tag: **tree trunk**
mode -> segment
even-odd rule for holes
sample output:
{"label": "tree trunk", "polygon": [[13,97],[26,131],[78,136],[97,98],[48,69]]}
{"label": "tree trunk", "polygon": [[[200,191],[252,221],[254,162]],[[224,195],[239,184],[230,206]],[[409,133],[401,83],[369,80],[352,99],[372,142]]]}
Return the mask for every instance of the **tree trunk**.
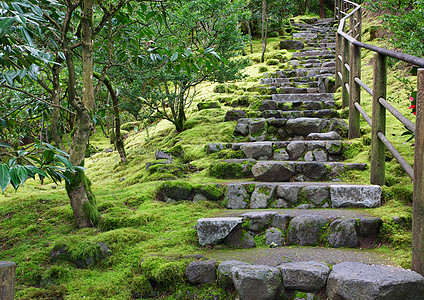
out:
{"label": "tree trunk", "polygon": [[[82,76],[83,80],[82,85],[82,102],[77,102],[75,98],[70,100],[77,112],[76,131],[72,138],[72,144],[70,154],[70,159],[74,166],[83,165],[86,149],[93,127],[90,114],[92,113],[94,106],[93,66],[92,51],[93,43],[92,38],[93,6],[93,0],[84,0],[82,6],[83,13],[81,21],[82,27]],[[77,226],[80,228],[94,226],[97,224],[99,217],[94,196],[90,189],[90,183],[83,172],[78,172],[74,174],[67,174],[70,178],[70,182],[66,184],[66,189],[70,200]],[[67,60],[68,68],[71,63],[71,68],[69,68],[70,86],[76,82],[75,69],[72,61]]]}
{"label": "tree trunk", "polygon": [[253,44],[252,40],[253,40],[251,29],[250,22],[248,21],[246,21],[246,25],[248,30],[249,38],[250,36],[250,51],[252,55],[253,53]]}
{"label": "tree trunk", "polygon": [[[126,163],[127,161],[123,140],[120,129],[121,124],[120,119],[119,109],[118,105],[119,103],[117,95],[112,85],[108,76],[104,76],[103,81],[103,82],[107,88],[112,100],[114,115],[115,132],[114,139],[114,143],[118,152],[120,156],[121,160],[122,163]],[[93,74],[97,79],[101,80],[101,74],[94,72]]]}
{"label": "tree trunk", "polygon": [[262,44],[262,51],[261,62],[263,63],[266,50],[267,42],[268,28],[267,9],[267,4],[266,0],[263,0],[262,5],[262,28],[261,32]]}
{"label": "tree trunk", "polygon": [[[60,108],[56,106],[53,109],[50,131],[52,135],[53,140],[57,148],[62,149],[60,150],[65,150],[65,148],[62,139],[59,135],[58,131],[60,115]],[[52,69],[53,77],[53,93],[52,97],[53,99],[53,103],[56,105],[60,105],[60,93],[59,95],[60,87],[60,80],[59,78],[61,69],[59,65],[54,65]]]}
{"label": "tree trunk", "polygon": [[324,0],[320,0],[320,17],[321,19],[324,18]]}

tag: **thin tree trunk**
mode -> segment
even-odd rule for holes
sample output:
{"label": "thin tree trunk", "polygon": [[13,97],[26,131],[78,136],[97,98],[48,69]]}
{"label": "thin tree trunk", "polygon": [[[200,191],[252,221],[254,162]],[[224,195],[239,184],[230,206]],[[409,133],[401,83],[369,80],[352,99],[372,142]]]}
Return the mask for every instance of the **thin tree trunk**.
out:
{"label": "thin tree trunk", "polygon": [[[120,129],[121,124],[120,120],[119,107],[118,108],[119,101],[116,93],[112,85],[108,76],[104,76],[103,81],[108,90],[112,100],[114,114],[115,134],[115,138],[114,140],[115,146],[120,156],[122,163],[126,163],[127,161],[126,155],[125,152],[124,145]],[[97,79],[101,80],[101,75],[98,73],[94,72],[93,74]]]}
{"label": "thin tree trunk", "polygon": [[60,116],[60,108],[57,106],[60,105],[60,93],[59,95],[60,87],[60,83],[59,79],[60,73],[60,66],[58,65],[54,65],[52,69],[53,75],[53,102],[56,106],[53,109],[50,131],[52,135],[53,140],[57,148],[62,149],[60,150],[65,150],[65,148],[62,140],[58,133],[59,122]]}
{"label": "thin tree trunk", "polygon": [[320,17],[321,19],[324,18],[324,0],[320,0]]}
{"label": "thin tree trunk", "polygon": [[249,38],[250,36],[250,52],[253,53],[253,44],[252,40],[253,40],[251,29],[250,22],[248,21],[246,21],[246,25],[248,30]]}
{"label": "thin tree trunk", "polygon": [[267,43],[268,28],[267,9],[267,4],[266,0],[263,0],[262,5],[262,28],[261,32],[262,44],[262,52],[261,61],[263,64],[265,55]]}

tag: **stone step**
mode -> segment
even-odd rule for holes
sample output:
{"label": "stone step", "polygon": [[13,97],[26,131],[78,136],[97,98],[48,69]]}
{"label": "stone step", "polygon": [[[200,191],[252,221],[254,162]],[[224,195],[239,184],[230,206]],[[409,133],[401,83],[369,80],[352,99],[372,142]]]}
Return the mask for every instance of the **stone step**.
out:
{"label": "stone step", "polygon": [[388,255],[371,249],[346,249],[336,248],[314,247],[305,246],[301,247],[297,246],[284,246],[286,247],[264,248],[255,248],[232,251],[221,250],[217,248],[216,250],[204,250],[197,253],[209,259],[213,259],[222,262],[230,260],[233,261],[240,261],[257,265],[277,266],[283,263],[292,262],[296,262],[319,261],[331,265],[347,262],[355,262],[372,265],[398,266],[393,261]]}
{"label": "stone step", "polygon": [[278,71],[276,72],[276,76],[279,77],[285,77],[289,78],[294,77],[312,77],[321,75],[330,76],[334,76],[335,72],[335,67],[322,67],[318,68],[298,68],[290,70]]}
{"label": "stone step", "polygon": [[368,164],[362,163],[325,162],[291,161],[258,161],[253,166],[251,171],[256,181],[273,182],[305,181],[340,181],[339,177],[341,177],[346,171],[355,170],[365,170]]}
{"label": "stone step", "polygon": [[289,101],[265,100],[261,101],[257,101],[257,103],[253,103],[252,107],[253,107],[260,111],[271,110],[279,110],[283,111],[296,110],[313,110],[328,109],[335,108],[335,100],[321,101],[295,101],[297,100]]}
{"label": "stone step", "polygon": [[280,87],[282,88],[275,89],[275,93],[282,94],[295,94],[314,93],[318,93],[320,92],[319,88],[315,87],[316,88],[310,87],[312,88],[307,87],[301,88],[303,87]]}
{"label": "stone step", "polygon": [[363,163],[324,162],[312,161],[300,161],[256,160],[248,158],[249,159],[227,159],[213,162],[209,167],[209,174],[215,178],[231,179],[254,178],[255,181],[270,182],[289,182],[293,181],[300,182],[311,182],[328,181],[341,182],[340,178],[346,172],[354,170],[362,171],[367,168],[367,164]]}
{"label": "stone step", "polygon": [[339,118],[340,116],[339,112],[333,109],[323,109],[319,110],[308,110],[296,111],[292,110],[288,111],[278,110],[266,110],[261,112],[260,117],[267,118],[283,118],[287,119],[304,118],[325,118],[329,119],[334,118]]}
{"label": "stone step", "polygon": [[[284,102],[309,102],[307,101],[314,102],[323,102],[330,103],[334,102],[334,94],[332,93],[320,93],[318,94],[274,94],[270,97],[273,101]],[[278,105],[277,108],[279,108]]]}
{"label": "stone step", "polygon": [[[315,257],[306,261],[293,261],[286,259],[270,266],[269,261],[276,262],[275,258],[270,259],[264,264],[254,264],[248,263],[239,258],[229,260],[216,259],[216,255],[214,260],[210,259],[206,261],[197,261],[190,263],[185,272],[188,279],[192,284],[209,283],[215,281],[222,287],[234,290],[237,294],[237,299],[267,300],[278,299],[323,299],[323,290],[329,300],[356,300],[360,299],[369,300],[384,299],[388,300],[409,299],[421,299],[424,292],[424,277],[416,272],[383,264],[368,263],[345,261],[330,266]],[[277,258],[282,259],[281,252],[288,253],[288,251],[276,251],[272,249],[248,249],[241,251],[230,251],[236,255],[246,258],[246,253],[250,253],[251,257],[263,257],[270,258],[272,252]],[[348,250],[339,250],[337,251],[319,251],[319,253],[335,254],[334,257],[339,257]],[[364,258],[365,253],[355,256],[360,259]],[[218,268],[215,267],[217,260],[221,261]],[[264,251],[267,255],[261,255]]]}
{"label": "stone step", "polygon": [[[299,214],[308,213],[308,209],[327,208],[327,207],[336,208],[368,208],[379,207],[381,204],[382,191],[381,187],[374,185],[359,185],[342,183],[324,182],[289,182],[285,183],[253,182],[242,182],[238,183],[227,183],[224,202],[228,209],[237,209],[296,208],[295,212]],[[336,217],[348,217],[344,211],[330,210]],[[227,216],[232,213],[223,211],[221,216]]]}
{"label": "stone step", "polygon": [[298,118],[294,119],[276,118],[258,118],[254,119],[250,118],[242,118],[237,121],[234,134],[237,135],[247,136],[250,141],[280,140],[302,136],[305,137],[312,133],[324,133],[332,131],[336,131],[342,137],[346,136],[347,126],[343,120],[334,118],[330,120],[318,118]]}
{"label": "stone step", "polygon": [[311,81],[307,82],[303,81],[299,81],[297,82],[292,80],[286,81],[287,78],[267,78],[265,79],[261,79],[260,84],[269,86],[273,87],[284,88],[293,87],[297,88],[312,87],[318,87],[319,85],[319,80]]}
{"label": "stone step", "polygon": [[[343,159],[343,154],[349,146],[349,143],[338,140],[311,140],[307,141],[275,141],[253,142],[231,143],[226,144],[218,143],[210,143],[205,146],[205,151],[207,154],[218,153],[230,149],[233,151],[240,152],[236,154],[241,158],[251,158],[257,160],[263,160],[296,161],[300,159],[307,161],[338,161]],[[337,133],[333,132],[333,137],[341,139]]]}
{"label": "stone step", "polygon": [[[378,236],[380,227],[383,222],[379,217],[337,217],[332,211],[329,216],[324,208],[315,212],[311,211],[301,214],[296,213],[290,214],[284,210],[276,211],[251,211],[241,214],[237,217],[225,217],[203,218],[197,220],[197,232],[200,245],[214,245],[222,243],[233,248],[254,248],[256,244],[254,238],[263,239],[266,245],[277,247],[282,247],[286,245],[313,246],[328,246],[334,248],[359,248],[361,243],[369,247]],[[245,241],[239,241],[243,237]]]}
{"label": "stone step", "polygon": [[333,59],[335,55],[334,51],[328,50],[313,50],[311,51],[304,51],[294,52],[292,55],[292,57],[296,58],[300,57],[304,58],[305,57],[324,57],[333,56]]}

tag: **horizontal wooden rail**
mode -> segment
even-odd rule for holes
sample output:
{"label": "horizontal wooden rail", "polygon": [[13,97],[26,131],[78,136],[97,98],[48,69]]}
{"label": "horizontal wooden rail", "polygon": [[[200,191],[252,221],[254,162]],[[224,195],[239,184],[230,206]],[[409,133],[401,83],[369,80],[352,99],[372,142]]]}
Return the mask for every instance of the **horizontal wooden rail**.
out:
{"label": "horizontal wooden rail", "polygon": [[354,105],[356,108],[360,113],[369,125],[371,128],[372,126],[372,121],[370,117],[368,115],[360,105],[360,104],[356,102]]}
{"label": "horizontal wooden rail", "polygon": [[384,106],[388,111],[392,113],[392,115],[396,117],[405,127],[415,133],[415,124],[407,118],[401,113],[396,109],[386,100],[382,98],[379,98],[379,100],[380,104]]}
{"label": "horizontal wooden rail", "polygon": [[367,85],[360,79],[356,77],[354,78],[355,82],[359,85],[372,96],[373,96],[373,93],[371,88]]}
{"label": "horizontal wooden rail", "polygon": [[377,135],[378,137],[392,154],[394,158],[395,158],[405,171],[412,180],[413,178],[414,171],[413,169],[409,164],[402,156],[382,132],[378,132]]}

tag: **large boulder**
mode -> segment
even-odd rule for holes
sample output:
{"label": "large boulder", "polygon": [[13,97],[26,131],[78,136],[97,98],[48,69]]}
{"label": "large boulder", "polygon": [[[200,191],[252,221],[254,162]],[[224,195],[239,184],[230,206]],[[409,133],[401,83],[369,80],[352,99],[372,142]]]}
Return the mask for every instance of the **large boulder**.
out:
{"label": "large boulder", "polygon": [[194,261],[189,264],[186,268],[185,273],[187,280],[191,283],[195,285],[214,282],[217,278],[216,273],[216,269],[215,265],[217,260],[210,260],[208,261]]}
{"label": "large boulder", "polygon": [[328,225],[329,221],[327,218],[317,215],[301,215],[293,218],[290,224],[288,231],[288,243],[306,246],[313,246],[318,245],[322,242],[322,236],[325,231],[325,227]]}
{"label": "large boulder", "polygon": [[327,282],[327,295],[330,300],[336,300],[340,299],[351,300],[398,300],[402,299],[415,300],[422,300],[424,293],[424,277],[413,271],[403,269],[389,266],[375,265],[369,265],[353,262],[346,262],[334,265]]}
{"label": "large boulder", "polygon": [[197,233],[199,238],[199,242],[201,245],[212,244],[216,244],[226,238],[230,233],[233,230],[238,226],[241,226],[242,222],[242,218],[234,217],[221,217],[219,218],[202,218],[197,221]]}
{"label": "large boulder", "polygon": [[240,265],[234,266],[231,270],[233,283],[235,288],[239,294],[241,300],[274,300],[278,294],[282,292],[282,284],[280,275],[280,271],[276,268],[262,265]]}
{"label": "large boulder", "polygon": [[283,283],[285,289],[291,289],[309,292],[310,291],[315,291],[320,290],[326,285],[327,279],[330,273],[330,268],[326,264],[314,261],[307,262],[302,262],[284,263],[278,266],[282,273]]}

